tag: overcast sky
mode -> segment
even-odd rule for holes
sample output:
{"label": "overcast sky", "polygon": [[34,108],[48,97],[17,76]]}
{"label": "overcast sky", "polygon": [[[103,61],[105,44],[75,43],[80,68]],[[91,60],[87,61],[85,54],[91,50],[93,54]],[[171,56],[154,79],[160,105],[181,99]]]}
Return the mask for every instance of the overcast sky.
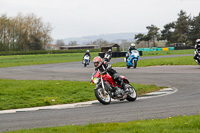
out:
{"label": "overcast sky", "polygon": [[200,13],[200,0],[0,0],[0,15],[4,14],[6,13],[8,17],[13,17],[20,13],[24,15],[28,14],[33,13],[38,17],[42,18],[43,22],[50,23],[53,28],[51,36],[55,39],[63,39],[69,37],[79,37],[83,36],[104,34],[115,33],[138,32],[147,32],[146,26],[150,26],[152,24],[156,25],[158,28],[163,29],[163,26],[169,22],[176,21],[178,16],[177,14],[182,10],[186,11],[187,15],[196,16]]}

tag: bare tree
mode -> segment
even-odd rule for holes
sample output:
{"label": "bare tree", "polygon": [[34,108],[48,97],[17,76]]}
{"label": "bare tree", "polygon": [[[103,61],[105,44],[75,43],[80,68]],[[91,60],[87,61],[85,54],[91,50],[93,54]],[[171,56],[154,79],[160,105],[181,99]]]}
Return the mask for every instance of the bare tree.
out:
{"label": "bare tree", "polygon": [[65,44],[63,40],[57,40],[56,43],[57,46],[64,46]]}
{"label": "bare tree", "polygon": [[130,42],[129,42],[126,40],[122,40],[120,44],[121,47],[123,51],[128,50],[128,49],[130,46]]}
{"label": "bare tree", "polygon": [[90,44],[93,45],[99,46],[97,47],[99,48],[104,44],[108,44],[110,43],[105,40],[101,39],[98,39],[94,41]]}
{"label": "bare tree", "polygon": [[77,42],[78,41],[71,41],[67,44],[70,46],[73,46],[78,45]]}
{"label": "bare tree", "polygon": [[5,14],[0,17],[0,49],[1,51],[12,50],[35,50],[44,49],[47,43],[51,42],[52,40],[51,36],[50,35],[52,29],[49,23],[46,24],[42,22],[41,18],[39,18],[35,15],[34,14],[30,14],[26,16],[21,15],[20,13],[15,17],[8,18]]}

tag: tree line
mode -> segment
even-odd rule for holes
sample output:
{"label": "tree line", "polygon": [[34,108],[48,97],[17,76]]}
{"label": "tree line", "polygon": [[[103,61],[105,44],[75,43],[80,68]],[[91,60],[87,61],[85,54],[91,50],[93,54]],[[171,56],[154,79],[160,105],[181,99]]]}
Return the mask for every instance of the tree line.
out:
{"label": "tree line", "polygon": [[20,13],[17,16],[13,17],[9,17],[8,18],[6,14],[1,15],[0,20],[0,51],[23,51],[36,50],[40,50],[45,49],[46,44],[47,44],[52,41],[52,39],[50,35],[52,30],[51,25],[47,23],[42,22],[41,18],[39,18],[35,15],[34,14],[30,14],[25,16]]}
{"label": "tree line", "polygon": [[178,12],[178,17],[176,21],[168,23],[169,24],[164,25],[164,29],[162,30],[154,25],[148,26],[146,27],[148,31],[147,35],[140,33],[136,35],[135,36],[136,42],[138,43],[142,41],[146,41],[149,48],[149,42],[151,41],[153,42],[153,46],[156,46],[156,41],[163,40],[165,40],[168,45],[175,43],[184,43],[188,45],[194,45],[196,40],[196,39],[200,38],[200,12],[198,16],[192,17],[185,12],[186,11],[181,10],[179,14]]}
{"label": "tree line", "polygon": [[[106,45],[113,44],[112,42],[109,42],[105,40],[101,39],[97,39],[95,40],[87,43],[84,45],[96,45],[99,49],[102,45]],[[60,39],[58,40],[56,40],[56,44],[59,48],[59,46],[64,46],[65,44],[64,40]],[[78,41],[71,41],[66,45],[71,46],[75,46],[80,45],[76,42]]]}

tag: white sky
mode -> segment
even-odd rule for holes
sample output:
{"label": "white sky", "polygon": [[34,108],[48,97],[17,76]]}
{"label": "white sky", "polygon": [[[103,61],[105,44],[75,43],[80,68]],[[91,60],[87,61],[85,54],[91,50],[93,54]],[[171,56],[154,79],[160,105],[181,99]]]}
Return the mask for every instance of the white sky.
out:
{"label": "white sky", "polygon": [[156,25],[158,28],[163,29],[163,26],[166,24],[177,20],[178,16],[177,14],[182,10],[186,11],[187,15],[191,14],[191,16],[197,16],[200,11],[200,0],[0,0],[0,15],[4,14],[6,13],[8,17],[13,17],[20,13],[24,15],[28,14],[33,13],[38,17],[42,18],[43,22],[50,23],[53,28],[51,36],[55,39],[63,39],[69,37],[79,37],[83,36],[105,34],[114,33],[137,32],[147,32],[146,26],[150,26],[152,24]]}

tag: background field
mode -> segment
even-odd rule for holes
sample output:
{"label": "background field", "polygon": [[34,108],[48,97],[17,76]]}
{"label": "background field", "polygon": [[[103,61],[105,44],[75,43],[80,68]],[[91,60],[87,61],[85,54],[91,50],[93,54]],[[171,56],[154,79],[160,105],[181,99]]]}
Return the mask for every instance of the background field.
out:
{"label": "background field", "polygon": [[[0,67],[5,67],[20,66],[29,65],[46,64],[59,63],[68,62],[72,62],[81,61],[83,57],[84,53],[66,53],[64,54],[47,54],[29,55],[18,55],[4,56],[0,56]],[[92,53],[91,54],[92,59],[94,57],[98,54],[98,52],[94,52]]]}
{"label": "background field", "polygon": [[[81,61],[83,57],[84,53],[63,53],[61,54],[45,54],[27,55],[16,55],[4,56],[0,56],[0,68],[5,67],[21,66],[28,65],[46,64],[59,63],[68,62],[72,62]],[[143,56],[154,56],[169,55],[186,54],[193,54],[193,50],[172,50],[170,51],[155,51],[143,52]],[[91,52],[91,59],[92,59],[96,56],[98,56],[98,52]]]}

